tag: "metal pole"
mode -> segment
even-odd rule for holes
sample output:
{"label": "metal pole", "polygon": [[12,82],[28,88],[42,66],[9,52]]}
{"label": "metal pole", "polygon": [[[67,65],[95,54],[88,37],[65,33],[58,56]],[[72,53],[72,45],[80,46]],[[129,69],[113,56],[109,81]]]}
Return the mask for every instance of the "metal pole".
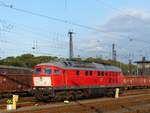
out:
{"label": "metal pole", "polygon": [[68,32],[69,38],[69,59],[71,60],[73,57],[73,37],[72,36],[73,32],[71,31]]}
{"label": "metal pole", "polygon": [[112,60],[115,61],[116,61],[116,55],[115,44],[113,42],[112,47]]}

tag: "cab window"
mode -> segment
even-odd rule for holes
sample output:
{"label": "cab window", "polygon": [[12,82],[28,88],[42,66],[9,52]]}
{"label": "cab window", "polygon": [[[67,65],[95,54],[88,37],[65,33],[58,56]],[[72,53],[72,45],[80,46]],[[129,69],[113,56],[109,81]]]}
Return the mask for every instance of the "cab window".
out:
{"label": "cab window", "polygon": [[44,74],[52,74],[52,72],[51,68],[44,68]]}
{"label": "cab window", "polygon": [[60,70],[54,70],[54,74],[56,75],[60,75]]}
{"label": "cab window", "polygon": [[88,71],[85,71],[85,75],[88,76]]}
{"label": "cab window", "polygon": [[90,71],[90,75],[91,77],[93,72],[91,71]]}
{"label": "cab window", "polygon": [[104,76],[104,72],[102,70],[102,76]]}
{"label": "cab window", "polygon": [[97,76],[100,76],[100,71],[98,71],[97,74]]}
{"label": "cab window", "polygon": [[35,70],[35,74],[40,74],[41,70],[41,68],[36,68]]}
{"label": "cab window", "polygon": [[78,69],[76,72],[77,77],[78,76],[80,75],[80,71]]}

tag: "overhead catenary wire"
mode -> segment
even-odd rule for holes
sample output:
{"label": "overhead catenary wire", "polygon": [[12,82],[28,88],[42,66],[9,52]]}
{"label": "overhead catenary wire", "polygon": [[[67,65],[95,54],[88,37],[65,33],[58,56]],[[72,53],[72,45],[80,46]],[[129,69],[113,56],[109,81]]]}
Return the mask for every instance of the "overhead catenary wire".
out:
{"label": "overhead catenary wire", "polygon": [[[48,48],[49,47],[52,49],[59,50],[57,49],[65,50],[66,49],[66,45],[68,44],[64,44],[68,42],[63,41],[65,42],[64,43],[63,45],[62,41],[58,40],[59,36],[58,38],[58,34],[56,40],[54,37],[53,42],[53,43],[57,43],[55,42],[60,43],[58,47],[58,44],[50,45],[46,44],[42,44],[40,43],[39,42],[38,47],[43,47],[41,48],[46,47]],[[5,41],[7,42],[2,42],[0,43],[5,43],[10,45],[14,45],[19,44],[15,41]],[[33,47],[33,43],[24,43],[23,45],[31,49]],[[12,33],[16,35],[17,35],[16,32],[9,31],[11,32],[8,33]],[[25,52],[29,52],[30,51],[19,50],[19,51],[23,52],[21,51]],[[34,51],[34,53],[40,53],[38,51]],[[16,51],[17,50],[18,51],[18,49],[13,49]],[[21,34],[17,36],[23,35]],[[8,31],[3,31],[6,32]]]}
{"label": "overhead catenary wire", "polygon": [[33,15],[38,16],[52,20],[53,20],[65,23],[80,27],[92,30],[100,32],[104,32],[104,33],[108,34],[108,33],[102,30],[88,26],[76,23],[68,21],[69,20],[65,20],[57,18],[52,17],[37,13],[32,12],[27,10],[16,8],[11,5],[8,5],[3,2],[1,2],[1,6],[2,6],[13,9],[17,11],[23,12],[26,13]]}
{"label": "overhead catenary wire", "polygon": [[76,23],[63,19],[53,17],[38,13],[37,13],[30,11],[24,9],[16,8],[12,5],[8,5],[1,1],[0,0],[1,4],[0,6],[6,7],[17,11],[27,13],[32,15],[41,17],[56,21],[60,22],[74,25],[79,27],[83,27],[89,29],[99,31],[99,29],[94,28],[84,25]]}
{"label": "overhead catenary wire", "polygon": [[[43,39],[41,40],[49,41],[49,38],[52,37],[57,37],[53,35],[59,35],[60,36],[61,34],[61,39],[62,38],[66,39],[66,35],[65,37],[66,34],[62,34],[58,33],[57,31],[57,33],[53,33],[51,32],[46,35],[45,36],[45,32],[44,34],[39,33],[39,32],[37,33],[35,33],[33,32],[34,28],[27,26],[23,24],[19,24],[19,27],[20,28],[22,28],[18,30],[20,30],[24,32],[27,32],[25,31],[30,32],[28,33],[35,36],[33,37],[35,37],[39,36],[37,37]],[[8,30],[4,29],[0,29],[2,33],[3,32],[7,32],[17,34],[24,35],[28,35],[25,33],[26,34],[22,33],[17,33],[13,31],[16,25],[17,27],[18,25],[16,22],[13,22],[11,21],[13,28],[10,30],[9,28]],[[4,20],[0,19],[0,23],[2,23],[3,25],[4,22],[7,23],[7,21],[3,19]],[[37,29],[39,30],[40,30],[41,33],[41,31],[43,29]],[[59,38],[60,38],[60,37],[56,36]],[[9,22],[10,24],[10,21]]]}
{"label": "overhead catenary wire", "polygon": [[101,29],[89,26],[77,23],[64,19],[54,17],[45,15],[43,14],[38,13],[34,12],[19,8],[14,7],[13,5],[9,5],[5,3],[2,1],[0,1],[1,4],[0,5],[2,7],[10,8],[11,9],[21,12],[36,16],[48,19],[49,20],[51,20],[59,22],[66,24],[68,24],[76,26],[81,28],[85,28],[86,29],[95,31],[107,34],[108,35],[114,35],[114,34],[104,30],[101,30]]}
{"label": "overhead catenary wire", "polygon": [[[13,7],[13,5],[7,5],[4,3],[0,5],[2,6],[16,10],[22,12],[37,16],[38,16],[52,20],[58,21],[61,22],[68,24],[74,25],[80,27],[92,30],[105,33],[108,35],[109,34],[113,34],[113,33],[105,31],[99,29],[84,25],[72,22],[70,22],[70,21],[57,18],[52,17],[45,15],[33,12],[26,10]],[[138,41],[146,43],[149,43],[147,41],[134,39],[134,41]],[[133,41],[133,38],[132,38],[128,36],[127,38],[131,41]],[[126,37],[124,35],[120,35],[122,37]]]}
{"label": "overhead catenary wire", "polygon": [[[5,3],[2,1],[0,1],[1,4],[0,5],[1,6],[12,9],[17,11],[26,13],[36,16],[42,17],[47,19],[56,21],[61,22],[66,24],[70,24],[78,27],[85,28],[90,30],[94,30],[95,31],[104,33],[108,35],[114,35],[114,33],[112,32],[110,32],[96,28],[81,24],[73,22],[72,22],[68,20],[63,19],[49,16],[43,14],[37,13],[23,9],[14,7],[13,5],[9,5]],[[147,41],[135,39],[136,38],[132,38],[128,36],[127,38],[131,41],[132,40],[133,42],[133,40],[142,42],[147,43],[149,43]],[[125,37],[125,35],[124,35],[120,35],[118,36]],[[112,9],[116,10],[118,9],[114,8]],[[124,12],[122,11],[118,10],[120,11],[118,12]],[[132,15],[127,15],[130,16]]]}
{"label": "overhead catenary wire", "polygon": [[[1,6],[15,10],[21,12],[27,13],[32,15],[41,17],[56,21],[61,22],[66,24],[70,24],[76,26],[84,28],[91,30],[97,31],[98,32],[102,32],[108,34],[114,34],[112,32],[104,31],[106,30],[101,30],[97,28],[92,27],[85,25],[73,22],[72,22],[68,20],[63,19],[50,16],[45,15],[43,14],[37,13],[23,9],[14,7],[13,5],[9,5],[5,3],[2,1],[0,1],[1,4],[0,5]],[[113,7],[112,6],[105,3],[104,1],[100,0],[98,1],[100,1],[104,4],[109,6],[109,8],[113,8],[111,9],[116,10],[122,14],[123,12],[123,11],[117,8]],[[147,41],[135,39],[136,38],[132,38],[128,36],[127,38],[131,41],[135,40],[138,41],[142,42],[147,43]],[[125,14],[128,16],[132,17],[132,15],[129,15]],[[124,35],[119,35],[122,37],[124,37]]]}
{"label": "overhead catenary wire", "polygon": [[[65,37],[65,34],[53,33],[53,35],[54,36],[50,36],[51,40],[49,39],[45,40],[45,38],[43,38],[43,34],[42,36],[41,34],[42,40],[39,41],[44,41],[49,42],[53,41],[53,43],[57,42],[58,44],[60,41],[60,36],[61,38],[61,39]],[[10,33],[15,35],[16,37],[16,35],[20,37],[21,36],[25,35],[28,36],[27,34],[21,33],[18,34],[18,33],[11,30],[9,31],[2,29],[4,30],[0,30],[2,32]],[[0,41],[0,43],[13,43],[14,42],[15,44],[16,41]],[[32,33],[31,31],[32,34],[31,35],[33,34],[33,35],[36,35],[36,37],[34,36],[31,37],[35,38],[33,37],[37,38],[38,35],[38,38],[40,38],[39,35],[35,34]],[[46,44],[48,45],[44,44],[43,45],[39,44],[42,46],[48,47],[50,45]],[[27,43],[29,44],[25,43],[23,44],[26,45],[33,45],[31,44]],[[63,40],[64,43],[67,43],[66,40]],[[49,37],[45,35],[44,37]],[[50,34],[51,35],[52,35],[52,33]],[[62,46],[62,43],[61,44]]]}
{"label": "overhead catenary wire", "polygon": [[[8,5],[1,1],[0,4],[1,2],[0,6],[1,6],[15,10],[21,12],[30,14],[36,16],[42,17],[47,19],[56,21],[61,22],[66,24],[70,24],[75,26],[87,29],[92,30],[99,32],[105,33],[108,34],[114,34],[112,33],[107,31],[101,30],[97,28],[92,27],[85,25],[76,23],[63,19],[53,17],[41,14],[30,11],[23,9],[17,8],[12,5]],[[130,41],[131,41],[134,39],[130,38],[129,36]],[[124,35],[120,35],[122,38],[123,36],[126,37]],[[145,43],[146,42],[147,44],[147,41],[142,41]],[[135,38],[134,41],[135,40],[136,40]]]}

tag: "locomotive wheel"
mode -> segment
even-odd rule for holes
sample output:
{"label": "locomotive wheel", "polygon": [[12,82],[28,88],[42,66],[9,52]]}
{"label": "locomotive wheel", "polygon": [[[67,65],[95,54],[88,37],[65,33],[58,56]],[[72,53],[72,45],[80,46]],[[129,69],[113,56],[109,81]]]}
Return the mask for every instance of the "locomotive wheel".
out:
{"label": "locomotive wheel", "polygon": [[64,92],[56,92],[56,94],[54,98],[55,101],[60,101],[65,100],[67,96],[66,92],[62,91]]}
{"label": "locomotive wheel", "polygon": [[42,91],[37,91],[34,93],[34,97],[35,95],[36,100],[41,101],[45,101],[46,102],[50,100],[49,96],[47,95],[49,94],[46,94]]}

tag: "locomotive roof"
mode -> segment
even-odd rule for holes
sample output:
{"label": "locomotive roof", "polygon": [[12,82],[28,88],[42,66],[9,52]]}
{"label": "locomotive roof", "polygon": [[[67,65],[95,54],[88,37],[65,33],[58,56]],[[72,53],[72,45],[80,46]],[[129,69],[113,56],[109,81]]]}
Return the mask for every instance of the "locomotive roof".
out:
{"label": "locomotive roof", "polygon": [[55,62],[51,62],[38,64],[37,66],[45,65],[50,66],[54,66],[67,69],[73,69],[84,70],[88,70],[86,69],[91,70],[103,70],[103,71],[107,70],[108,71],[121,72],[121,69],[115,66],[109,65],[100,64],[96,63],[92,62],[94,63],[77,62],[71,61],[57,61]]}

